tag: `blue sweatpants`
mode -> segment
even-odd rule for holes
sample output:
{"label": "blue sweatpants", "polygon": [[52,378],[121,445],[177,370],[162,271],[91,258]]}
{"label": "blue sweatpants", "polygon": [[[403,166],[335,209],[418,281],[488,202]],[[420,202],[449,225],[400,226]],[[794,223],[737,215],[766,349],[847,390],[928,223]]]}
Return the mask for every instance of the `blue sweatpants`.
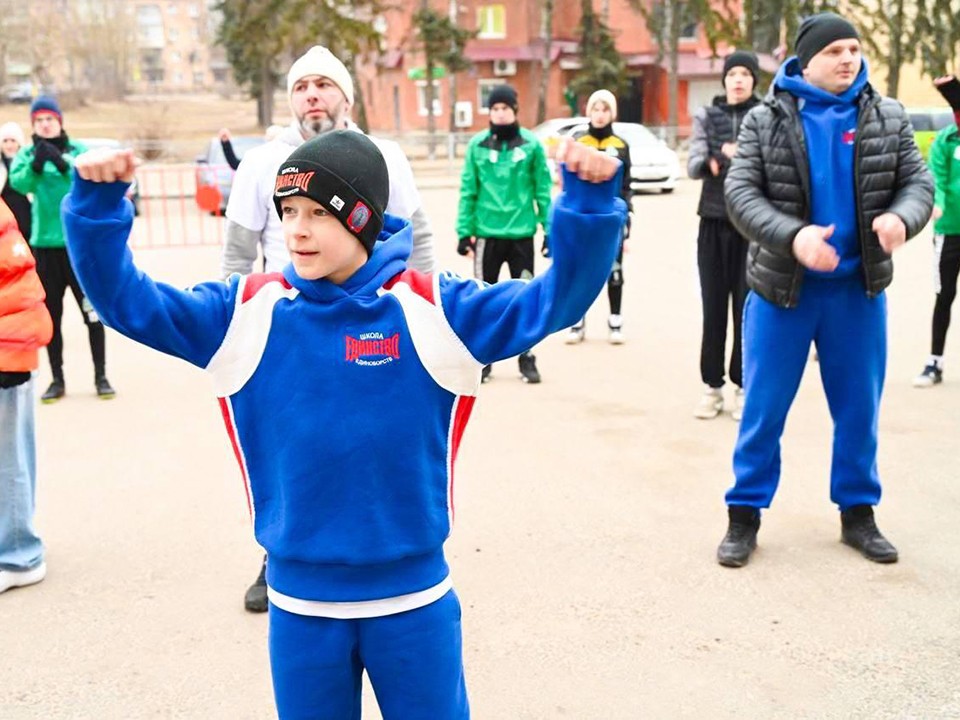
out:
{"label": "blue sweatpants", "polygon": [[726,504],[763,508],[769,508],[777,488],[781,471],[780,439],[807,362],[811,343],[816,345],[822,381],[834,427],[830,491],[831,499],[842,511],[856,505],[877,505],[882,495],[876,463],[878,414],[886,367],[886,295],[868,299],[860,275],[839,280],[806,276],[797,308],[781,309],[751,291],[745,303],[743,321],[743,367],[745,403],[733,460],[735,484],[726,494]]}
{"label": "blue sweatpants", "polygon": [[269,649],[276,705],[280,720],[361,720],[361,680],[364,669],[368,674],[384,720],[469,720],[469,709],[463,672],[460,603],[452,589],[440,599],[422,608],[383,617],[343,620],[293,614],[269,605]]}

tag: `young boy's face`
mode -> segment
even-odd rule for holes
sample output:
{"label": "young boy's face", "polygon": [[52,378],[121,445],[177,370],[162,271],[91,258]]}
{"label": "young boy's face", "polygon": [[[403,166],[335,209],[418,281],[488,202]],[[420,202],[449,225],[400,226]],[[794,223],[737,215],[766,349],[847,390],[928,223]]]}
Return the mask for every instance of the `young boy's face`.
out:
{"label": "young boy's face", "polygon": [[513,108],[505,103],[496,103],[490,107],[490,122],[496,125],[510,125],[517,121],[516,114]]}
{"label": "young boy's face", "polygon": [[33,131],[40,137],[46,139],[51,139],[59,137],[62,129],[62,125],[58,116],[52,113],[43,112],[36,115],[32,122]]}
{"label": "young boy's face", "polygon": [[610,107],[604,102],[600,101],[594,103],[590,112],[590,124],[597,128],[603,128],[611,124],[612,120],[612,113]]}
{"label": "young boy's face", "polygon": [[311,199],[303,196],[292,196],[281,201],[281,219],[284,239],[296,272],[302,279],[311,280],[325,278],[337,284],[344,282],[367,261],[367,253],[359,241],[332,215],[323,206]]}

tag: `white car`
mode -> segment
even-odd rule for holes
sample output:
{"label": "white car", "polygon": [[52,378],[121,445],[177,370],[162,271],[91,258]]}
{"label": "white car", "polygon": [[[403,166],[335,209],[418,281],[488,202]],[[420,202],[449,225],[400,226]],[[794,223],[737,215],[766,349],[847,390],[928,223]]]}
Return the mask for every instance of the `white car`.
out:
{"label": "white car", "polygon": [[[627,142],[630,150],[631,172],[631,185],[634,190],[658,190],[663,193],[673,192],[681,176],[681,169],[678,155],[646,127],[636,123],[613,122],[613,132]],[[571,135],[588,130],[588,122],[566,127],[561,131],[560,135]]]}

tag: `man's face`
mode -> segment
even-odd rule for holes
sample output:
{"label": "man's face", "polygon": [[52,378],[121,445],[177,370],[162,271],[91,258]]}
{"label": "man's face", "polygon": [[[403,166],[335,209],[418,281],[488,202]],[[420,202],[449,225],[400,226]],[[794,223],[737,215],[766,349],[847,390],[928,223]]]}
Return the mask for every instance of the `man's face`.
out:
{"label": "man's face", "polygon": [[590,113],[590,124],[594,127],[599,129],[610,125],[613,119],[611,108],[604,102],[595,102],[591,108]]}
{"label": "man's face", "polygon": [[828,45],[810,60],[807,67],[803,69],[803,75],[807,82],[830,93],[838,95],[850,88],[859,74],[862,64],[861,46],[858,39],[845,39],[835,41]]}
{"label": "man's face", "polygon": [[300,79],[294,84],[291,95],[291,107],[305,137],[309,138],[331,130],[344,128],[350,109],[350,105],[340,87],[330,79],[319,75],[311,75]]}
{"label": "man's face", "polygon": [[41,112],[34,117],[32,124],[34,133],[40,137],[46,139],[52,139],[60,136],[62,128],[61,122],[56,114],[45,112]]}
{"label": "man's face", "polygon": [[4,138],[0,146],[0,150],[2,150],[3,155],[9,158],[13,157],[20,150],[20,145],[16,139],[12,138]]}
{"label": "man's face", "polygon": [[504,103],[496,103],[490,107],[490,120],[493,125],[509,125],[516,122],[516,114],[512,107]]}
{"label": "man's face", "polygon": [[742,66],[736,66],[731,68],[725,76],[724,80],[727,102],[730,104],[738,104],[748,99],[751,95],[753,91],[754,81],[753,76],[747,68]]}

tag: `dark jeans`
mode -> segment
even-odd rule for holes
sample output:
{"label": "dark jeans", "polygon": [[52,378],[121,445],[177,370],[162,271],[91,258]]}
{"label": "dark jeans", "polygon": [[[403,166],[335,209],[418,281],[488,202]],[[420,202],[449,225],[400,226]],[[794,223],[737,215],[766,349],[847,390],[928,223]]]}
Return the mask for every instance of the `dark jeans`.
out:
{"label": "dark jeans", "polygon": [[951,306],[956,296],[958,276],[960,272],[960,235],[936,235],[935,240],[935,260],[938,277],[938,288],[932,320],[932,355],[943,356],[947,332],[951,319]]}
{"label": "dark jeans", "polygon": [[703,382],[714,389],[724,385],[724,360],[729,310],[732,303],[733,329],[733,346],[729,364],[729,378],[736,385],[742,388],[742,354],[741,339],[743,306],[747,291],[746,278],[746,256],[748,244],[726,219],[701,218],[698,240],[698,261],[703,311],[703,323],[700,368]]}

